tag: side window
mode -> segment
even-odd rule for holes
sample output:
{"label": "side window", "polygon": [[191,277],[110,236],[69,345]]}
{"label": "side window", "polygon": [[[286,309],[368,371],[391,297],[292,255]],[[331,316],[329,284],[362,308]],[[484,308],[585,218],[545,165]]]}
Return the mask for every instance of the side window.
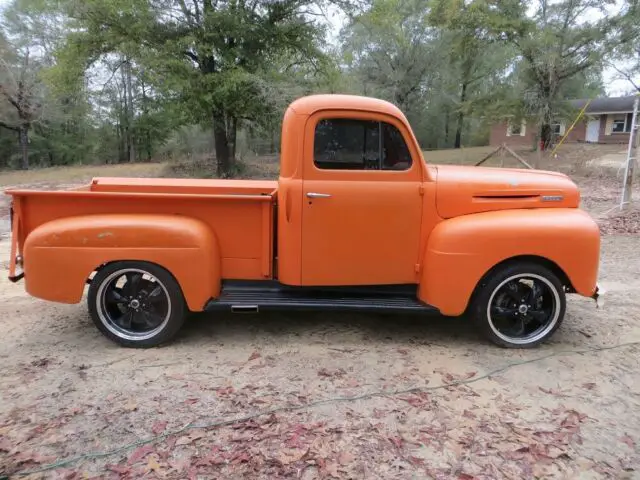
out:
{"label": "side window", "polygon": [[412,161],[410,153],[402,135],[398,129],[394,126],[386,123],[382,123],[383,142],[382,147],[382,170],[407,170],[411,167]]}
{"label": "side window", "polygon": [[316,125],[314,140],[314,163],[320,169],[343,170],[408,170],[411,166],[411,157],[407,146],[399,130],[394,126],[384,122],[350,119],[323,119]]}

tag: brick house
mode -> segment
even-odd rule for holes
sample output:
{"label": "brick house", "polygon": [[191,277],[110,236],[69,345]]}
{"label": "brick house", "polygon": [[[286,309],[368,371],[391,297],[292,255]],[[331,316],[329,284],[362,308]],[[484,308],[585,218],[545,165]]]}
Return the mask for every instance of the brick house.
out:
{"label": "brick house", "polygon": [[[627,144],[629,140],[634,100],[634,96],[593,99],[586,108],[584,116],[574,127],[569,134],[565,142],[613,143]],[[503,142],[509,145],[533,145],[538,132],[535,123],[524,119],[518,121],[515,116],[506,116],[504,120],[491,126],[490,137],[490,145],[500,146]],[[556,136],[562,137],[575,119],[561,120],[551,126]],[[571,106],[577,111],[583,108],[588,99],[570,100]]]}

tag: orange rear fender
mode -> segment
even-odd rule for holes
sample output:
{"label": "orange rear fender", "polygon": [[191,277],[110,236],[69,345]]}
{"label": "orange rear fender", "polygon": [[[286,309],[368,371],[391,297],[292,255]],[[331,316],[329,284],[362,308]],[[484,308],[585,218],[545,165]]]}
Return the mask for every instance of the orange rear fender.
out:
{"label": "orange rear fender", "polygon": [[459,315],[464,313],[474,290],[482,278],[491,268],[508,259],[520,256],[530,256],[541,257],[554,263],[562,270],[577,293],[590,297],[595,292],[599,260],[600,238],[598,226],[589,215],[579,209],[553,209],[505,210],[461,216],[443,221],[436,225],[429,238],[422,262],[419,299],[438,308],[444,315]]}
{"label": "orange rear fender", "polygon": [[107,214],[70,217],[50,221],[34,229],[27,237],[24,248],[24,266],[26,289],[31,295],[47,300],[68,303],[78,303],[81,299],[86,281],[92,271],[107,263],[123,260],[134,260],[152,262],[165,268],[174,276],[180,285],[190,311],[201,311],[208,300],[219,295],[221,286],[221,275],[220,270],[221,256],[215,235],[205,223],[192,218],[168,215],[122,214]]}

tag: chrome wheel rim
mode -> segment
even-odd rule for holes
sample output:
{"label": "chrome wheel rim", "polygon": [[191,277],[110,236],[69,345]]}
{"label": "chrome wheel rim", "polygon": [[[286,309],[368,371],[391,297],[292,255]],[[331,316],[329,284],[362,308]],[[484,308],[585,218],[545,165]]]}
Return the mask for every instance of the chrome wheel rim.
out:
{"label": "chrome wheel rim", "polygon": [[560,312],[560,294],[554,285],[546,278],[536,274],[524,274],[513,275],[501,282],[492,293],[487,306],[487,316],[490,328],[501,339],[513,344],[524,345],[536,342],[545,337],[558,323]]}
{"label": "chrome wheel rim", "polygon": [[165,328],[170,318],[172,305],[167,289],[161,281],[147,271],[140,269],[129,268],[119,270],[109,275],[100,285],[96,297],[96,304],[98,316],[103,325],[113,334],[123,339],[140,341],[152,338]]}

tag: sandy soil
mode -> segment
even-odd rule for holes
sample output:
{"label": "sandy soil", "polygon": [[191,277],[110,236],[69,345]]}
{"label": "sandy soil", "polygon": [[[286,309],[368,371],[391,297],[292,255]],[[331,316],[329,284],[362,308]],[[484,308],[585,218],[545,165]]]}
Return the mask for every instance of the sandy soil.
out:
{"label": "sandy soil", "polygon": [[[101,335],[89,320],[85,305],[55,305],[28,297],[22,284],[12,285],[0,274],[0,319],[4,331],[0,343],[0,475],[25,478],[162,478],[166,479],[255,478],[452,478],[466,480],[476,478],[640,478],[640,237],[636,235],[604,235],[601,280],[607,291],[605,307],[597,310],[592,300],[570,296],[566,321],[550,342],[533,351],[502,350],[486,343],[464,318],[310,314],[197,316],[190,320],[175,342],[163,348],[141,351],[118,348]],[[616,202],[611,190],[597,192],[607,182],[586,176],[578,178],[586,187],[585,204],[599,216]],[[9,241],[0,237],[0,268],[7,268]]]}

